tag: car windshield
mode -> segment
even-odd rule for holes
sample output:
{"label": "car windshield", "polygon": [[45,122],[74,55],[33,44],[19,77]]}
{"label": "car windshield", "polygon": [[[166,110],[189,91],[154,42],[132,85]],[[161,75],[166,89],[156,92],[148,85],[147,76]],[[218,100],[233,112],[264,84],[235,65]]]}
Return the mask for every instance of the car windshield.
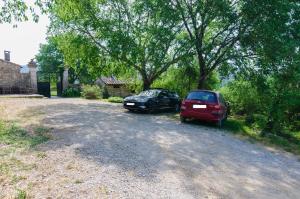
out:
{"label": "car windshield", "polygon": [[160,92],[159,90],[147,90],[142,92],[138,95],[140,96],[153,97],[157,97]]}
{"label": "car windshield", "polygon": [[206,102],[216,103],[217,101],[216,95],[214,93],[210,92],[191,92],[187,97],[186,99],[191,100],[197,100],[201,101]]}

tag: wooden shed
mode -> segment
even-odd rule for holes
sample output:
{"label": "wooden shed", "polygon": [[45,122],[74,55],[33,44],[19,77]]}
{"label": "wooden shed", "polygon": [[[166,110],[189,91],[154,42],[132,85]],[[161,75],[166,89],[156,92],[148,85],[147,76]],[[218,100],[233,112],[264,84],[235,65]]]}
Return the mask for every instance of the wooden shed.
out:
{"label": "wooden shed", "polygon": [[114,76],[106,77],[103,76],[96,80],[96,84],[107,90],[109,96],[112,97],[125,97],[130,95],[130,92],[126,85],[126,82],[119,80],[115,77]]}

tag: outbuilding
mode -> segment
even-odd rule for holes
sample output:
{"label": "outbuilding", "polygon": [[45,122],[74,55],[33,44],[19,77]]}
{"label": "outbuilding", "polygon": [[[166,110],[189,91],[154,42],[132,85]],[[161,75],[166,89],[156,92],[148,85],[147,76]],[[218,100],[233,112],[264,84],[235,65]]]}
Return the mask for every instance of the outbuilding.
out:
{"label": "outbuilding", "polygon": [[106,90],[109,96],[112,97],[125,97],[130,95],[130,92],[125,81],[119,80],[115,77],[114,76],[106,77],[103,76],[96,80],[96,84]]}

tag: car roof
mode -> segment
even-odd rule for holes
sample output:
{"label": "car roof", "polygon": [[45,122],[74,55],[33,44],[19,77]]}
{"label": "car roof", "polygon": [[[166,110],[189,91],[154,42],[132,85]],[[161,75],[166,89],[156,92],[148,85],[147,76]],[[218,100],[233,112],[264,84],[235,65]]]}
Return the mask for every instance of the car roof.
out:
{"label": "car roof", "polygon": [[208,92],[217,94],[219,96],[220,93],[216,91],[207,90],[203,89],[197,89],[199,90],[194,90],[190,92]]}
{"label": "car roof", "polygon": [[155,90],[166,91],[170,91],[168,89],[160,88],[151,88],[147,90]]}

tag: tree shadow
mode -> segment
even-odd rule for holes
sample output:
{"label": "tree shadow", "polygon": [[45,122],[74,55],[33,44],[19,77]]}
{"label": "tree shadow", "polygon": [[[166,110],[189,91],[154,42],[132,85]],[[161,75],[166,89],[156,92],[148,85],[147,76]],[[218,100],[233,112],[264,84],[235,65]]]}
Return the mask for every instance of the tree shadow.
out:
{"label": "tree shadow", "polygon": [[[177,182],[188,192],[194,196],[206,196],[210,193],[220,197],[231,198],[237,196],[241,198],[250,198],[258,194],[263,197],[296,198],[300,184],[300,164],[292,157],[287,157],[280,154],[273,154],[261,147],[235,138],[210,125],[200,126],[201,122],[194,122],[186,124],[162,118],[163,113],[153,114],[133,114],[123,110],[121,106],[115,106],[93,102],[86,104],[77,104],[62,102],[57,104],[36,107],[36,109],[42,109],[48,114],[41,122],[47,126],[55,129],[55,134],[59,139],[52,141],[45,145],[45,150],[54,150],[77,144],[76,154],[82,158],[94,162],[99,165],[113,165],[126,172],[131,171],[136,178],[140,178],[147,181],[151,180]],[[177,179],[173,180],[160,177],[166,173],[175,175]]]}

